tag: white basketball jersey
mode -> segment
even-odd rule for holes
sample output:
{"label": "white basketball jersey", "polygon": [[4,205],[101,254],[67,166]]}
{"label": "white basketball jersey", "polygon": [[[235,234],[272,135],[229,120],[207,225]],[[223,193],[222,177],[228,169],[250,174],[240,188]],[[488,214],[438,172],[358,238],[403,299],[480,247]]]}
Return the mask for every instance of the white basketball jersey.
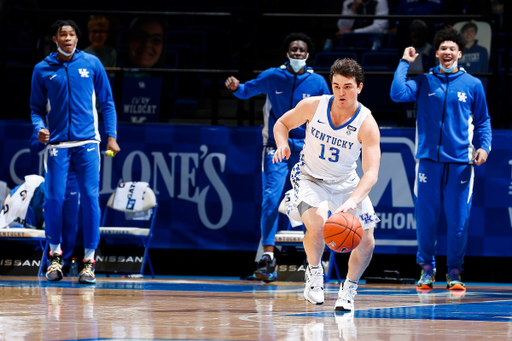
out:
{"label": "white basketball jersey", "polygon": [[332,103],[334,96],[328,95],[323,95],[312,119],[307,125],[305,141],[299,164],[303,172],[315,178],[330,181],[339,181],[343,180],[352,174],[357,167],[356,162],[360,155],[361,149],[361,144],[358,140],[358,134],[361,126],[367,116],[371,113],[369,109],[359,103],[358,109],[354,116],[346,123],[341,126],[336,127],[332,124],[330,112]]}

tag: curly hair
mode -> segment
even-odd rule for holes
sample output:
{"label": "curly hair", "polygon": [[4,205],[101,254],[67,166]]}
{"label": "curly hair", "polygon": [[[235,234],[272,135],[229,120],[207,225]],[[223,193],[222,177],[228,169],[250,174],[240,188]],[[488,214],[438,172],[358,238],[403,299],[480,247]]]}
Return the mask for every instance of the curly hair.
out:
{"label": "curly hair", "polygon": [[445,29],[438,31],[435,35],[433,41],[435,50],[438,50],[441,44],[446,41],[451,41],[457,44],[459,49],[459,51],[463,52],[465,48],[466,42],[466,41],[463,35],[456,30],[454,29]]}
{"label": "curly hair", "polygon": [[289,48],[291,42],[298,41],[302,41],[306,43],[308,48],[308,52],[310,55],[314,53],[313,52],[314,47],[311,38],[304,33],[300,32],[298,33],[290,33],[285,39],[283,43],[283,50],[285,54],[288,52]]}
{"label": "curly hair", "polygon": [[357,86],[364,82],[364,71],[358,62],[353,59],[349,58],[345,58],[343,59],[337,59],[331,67],[330,73],[329,75],[331,83],[335,75],[340,75],[347,78],[355,78]]}
{"label": "curly hair", "polygon": [[77,36],[80,41],[81,37],[81,32],[77,24],[72,20],[57,20],[57,21],[53,23],[48,32],[49,37],[53,37],[57,35],[60,28],[64,26],[70,26],[74,29]]}

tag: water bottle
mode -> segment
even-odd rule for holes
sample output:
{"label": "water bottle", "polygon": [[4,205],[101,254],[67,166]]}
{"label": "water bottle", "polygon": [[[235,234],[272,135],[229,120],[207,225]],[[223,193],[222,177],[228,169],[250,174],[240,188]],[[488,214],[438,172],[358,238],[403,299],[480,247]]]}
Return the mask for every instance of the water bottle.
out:
{"label": "water bottle", "polygon": [[333,44],[332,39],[328,38],[330,39],[327,39],[323,48],[324,49],[322,50],[327,52],[332,50]]}
{"label": "water bottle", "polygon": [[374,39],[372,47],[372,51],[376,51],[380,49],[382,43],[381,38],[382,37],[378,36]]}
{"label": "water bottle", "polygon": [[78,265],[77,258],[73,257],[70,264],[70,277],[77,277],[78,275]]}

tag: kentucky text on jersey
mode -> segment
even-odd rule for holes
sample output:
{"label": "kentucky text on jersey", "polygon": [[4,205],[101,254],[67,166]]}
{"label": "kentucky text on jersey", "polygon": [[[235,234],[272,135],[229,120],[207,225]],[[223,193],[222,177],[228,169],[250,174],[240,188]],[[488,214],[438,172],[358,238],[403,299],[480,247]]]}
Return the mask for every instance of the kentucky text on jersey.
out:
{"label": "kentucky text on jersey", "polygon": [[353,142],[348,141],[337,138],[321,132],[313,127],[311,127],[311,135],[316,138],[329,144],[329,143],[335,146],[347,149],[352,149],[353,143]]}

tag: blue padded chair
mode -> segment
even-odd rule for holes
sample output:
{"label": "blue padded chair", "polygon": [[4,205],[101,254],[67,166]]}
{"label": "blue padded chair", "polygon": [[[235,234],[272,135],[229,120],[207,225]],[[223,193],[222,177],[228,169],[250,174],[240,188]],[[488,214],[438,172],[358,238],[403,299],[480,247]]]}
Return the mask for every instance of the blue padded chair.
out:
{"label": "blue padded chair", "polygon": [[367,48],[363,47],[345,47],[337,46],[333,48],[334,52],[353,53],[355,53],[357,55],[357,59],[356,59],[360,64],[362,56],[365,52],[366,53],[371,51]]}
{"label": "blue padded chair", "polygon": [[[127,210],[122,210],[114,208],[114,201],[116,192],[112,193],[107,203],[101,220],[100,235],[102,239],[123,239],[123,244],[127,244],[131,245],[135,244],[144,246],[144,254],[142,264],[139,273],[143,275],[146,263],[148,264],[152,278],[154,278],[154,273],[148,251],[153,234],[153,231],[157,213],[158,204],[154,191],[148,186],[145,191],[143,204],[141,211]],[[112,210],[115,214],[116,221],[121,220],[120,216],[124,216],[124,222],[127,224],[123,226],[115,226],[109,227],[105,226],[107,219],[107,213]],[[126,213],[142,213],[147,211],[148,215],[147,220],[140,220],[127,217]],[[131,182],[125,182],[128,187]]]}
{"label": "blue padded chair", "polygon": [[371,50],[376,40],[380,40],[379,48],[383,41],[383,35],[379,33],[347,33],[343,34],[340,42],[340,46],[345,48],[349,47],[362,47]]}
{"label": "blue padded chair", "polygon": [[399,59],[398,53],[394,52],[370,52],[363,54],[361,64],[361,65],[365,70],[370,71],[394,71],[398,64]]}
{"label": "blue padded chair", "polygon": [[314,61],[313,68],[318,71],[323,70],[330,70],[331,66],[337,59],[347,58],[351,58],[357,61],[357,54],[352,52],[335,51],[333,52],[320,52],[315,55],[315,59]]}

